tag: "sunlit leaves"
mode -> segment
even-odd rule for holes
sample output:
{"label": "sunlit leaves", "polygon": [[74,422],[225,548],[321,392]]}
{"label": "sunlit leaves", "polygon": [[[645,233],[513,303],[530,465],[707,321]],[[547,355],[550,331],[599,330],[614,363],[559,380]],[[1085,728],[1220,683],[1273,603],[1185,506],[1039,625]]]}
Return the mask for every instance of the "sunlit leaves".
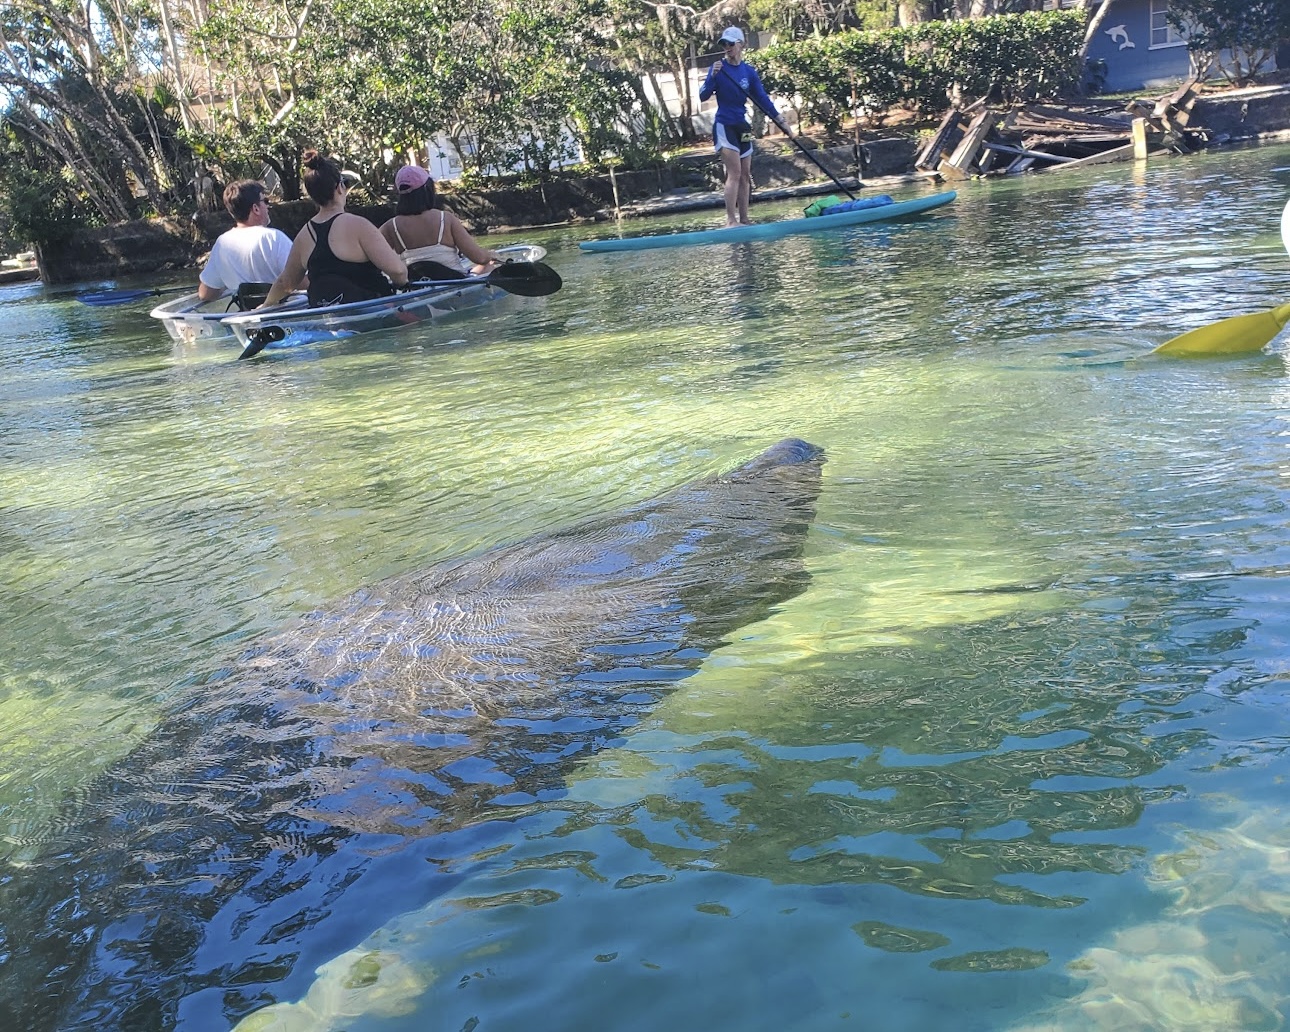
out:
{"label": "sunlit leaves", "polygon": [[1077,80],[1084,19],[1078,12],[1051,12],[954,21],[932,21],[880,32],[850,32],[778,45],[758,54],[767,87],[783,95],[800,97],[809,116],[834,130],[854,104],[868,111],[882,111],[897,104],[915,104],[934,110],[942,109],[952,96],[989,97],[1006,101],[1055,94]]}
{"label": "sunlit leaves", "polygon": [[1240,85],[1246,84],[1271,60],[1280,41],[1290,38],[1290,4],[1285,0],[1171,0],[1166,16],[1170,24],[1187,39],[1189,49],[1209,56],[1222,67],[1230,65],[1231,77]]}

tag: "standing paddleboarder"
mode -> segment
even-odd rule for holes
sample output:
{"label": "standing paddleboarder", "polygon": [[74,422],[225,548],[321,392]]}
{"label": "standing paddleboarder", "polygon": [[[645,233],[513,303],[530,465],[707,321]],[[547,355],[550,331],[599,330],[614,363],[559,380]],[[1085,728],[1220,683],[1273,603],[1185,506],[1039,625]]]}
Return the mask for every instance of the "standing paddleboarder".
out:
{"label": "standing paddleboarder", "polygon": [[699,93],[700,100],[705,101],[715,93],[718,105],[714,123],[714,149],[722,159],[726,176],[724,196],[728,228],[749,223],[748,208],[751,191],[752,130],[747,117],[747,102],[750,98],[784,130],[781,116],[765,90],[755,69],[742,60],[745,38],[741,29],[732,26],[725,29],[719,39],[725,55],[712,65]]}

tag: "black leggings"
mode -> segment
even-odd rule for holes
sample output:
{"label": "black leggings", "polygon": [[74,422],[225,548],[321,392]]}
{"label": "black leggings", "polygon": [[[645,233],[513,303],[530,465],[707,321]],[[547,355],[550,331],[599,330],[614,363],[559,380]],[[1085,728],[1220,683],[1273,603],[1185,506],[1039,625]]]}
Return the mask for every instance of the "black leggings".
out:
{"label": "black leggings", "polygon": [[458,269],[454,269],[440,262],[432,260],[412,262],[409,268],[409,280],[450,280],[466,278],[466,274]]}
{"label": "black leggings", "polygon": [[356,284],[348,278],[338,274],[325,273],[315,278],[311,276],[308,291],[308,299],[310,307],[319,307],[363,301],[388,296],[394,293],[394,287],[387,283],[385,289],[373,288]]}

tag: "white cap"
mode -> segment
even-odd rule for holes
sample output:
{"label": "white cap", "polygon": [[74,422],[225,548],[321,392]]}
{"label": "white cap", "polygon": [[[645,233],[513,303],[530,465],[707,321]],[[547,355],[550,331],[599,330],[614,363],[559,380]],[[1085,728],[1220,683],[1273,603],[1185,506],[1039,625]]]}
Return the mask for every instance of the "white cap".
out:
{"label": "white cap", "polygon": [[720,41],[724,43],[745,43],[744,33],[737,26],[732,26],[725,29],[720,37]]}

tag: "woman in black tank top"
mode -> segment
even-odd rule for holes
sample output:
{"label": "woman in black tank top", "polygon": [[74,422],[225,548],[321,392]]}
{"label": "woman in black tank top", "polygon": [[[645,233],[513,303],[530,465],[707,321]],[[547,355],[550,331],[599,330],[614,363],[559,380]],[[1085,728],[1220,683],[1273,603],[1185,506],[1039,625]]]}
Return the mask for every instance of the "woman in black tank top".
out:
{"label": "woman in black tank top", "polygon": [[336,220],[345,216],[341,213],[321,222],[310,220],[305,227],[316,242],[307,262],[309,304],[314,307],[364,300],[391,294],[394,290],[390,280],[371,261],[350,262],[336,256],[331,249],[329,237]]}
{"label": "woman in black tank top", "polygon": [[312,307],[339,304],[385,296],[407,284],[407,267],[369,220],[344,212],[347,188],[338,166],[312,150],[304,155],[304,186],[320,210],[296,237],[285,269],[273,285],[265,304],[275,304],[300,284],[307,272],[309,277],[308,296]]}

